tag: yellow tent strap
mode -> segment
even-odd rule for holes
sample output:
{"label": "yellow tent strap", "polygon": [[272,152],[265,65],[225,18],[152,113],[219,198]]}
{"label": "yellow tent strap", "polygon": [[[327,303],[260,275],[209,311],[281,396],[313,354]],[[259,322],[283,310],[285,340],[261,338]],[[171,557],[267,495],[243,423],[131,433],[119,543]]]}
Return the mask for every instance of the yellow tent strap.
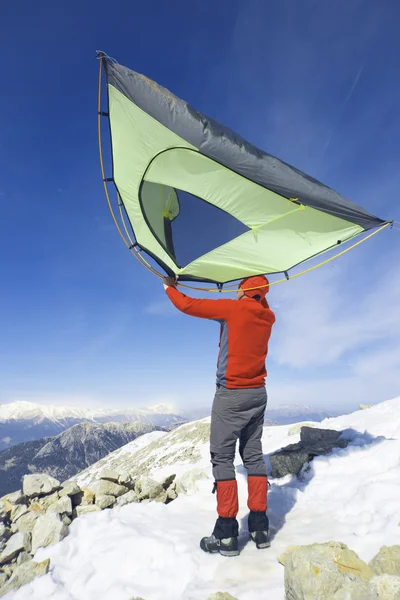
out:
{"label": "yellow tent strap", "polygon": [[[155,275],[160,278],[164,278],[164,276],[151,266],[134,243],[128,232],[122,210],[122,203],[118,195],[118,201],[122,222],[129,241],[127,241],[122,231],[115,216],[108,192],[107,183],[104,172],[104,168],[101,135],[101,95],[102,73],[103,56],[100,54],[100,63],[98,87],[98,137],[99,151],[101,171],[105,193],[109,209],[117,229],[123,241],[129,250],[139,261],[144,266]],[[366,241],[390,225],[393,226],[393,222],[387,222],[379,228],[354,244],[337,254],[320,263],[291,276],[290,280],[312,271],[338,258]],[[215,293],[236,293],[239,288],[231,289],[224,289],[206,288],[190,286],[177,282],[180,287],[197,291]],[[275,285],[286,282],[287,278],[271,282],[270,281],[269,286]],[[256,286],[258,287],[242,289],[248,291],[268,286]],[[293,201],[298,199],[290,199]]]}

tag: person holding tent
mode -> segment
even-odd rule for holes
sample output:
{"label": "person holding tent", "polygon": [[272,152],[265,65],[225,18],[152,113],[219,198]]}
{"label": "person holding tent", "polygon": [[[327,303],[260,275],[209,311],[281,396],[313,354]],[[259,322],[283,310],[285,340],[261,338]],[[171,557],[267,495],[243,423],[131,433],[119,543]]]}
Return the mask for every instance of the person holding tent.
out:
{"label": "person holding tent", "polygon": [[224,556],[238,556],[238,491],[234,463],[237,440],[239,440],[239,451],[248,475],[248,527],[251,538],[259,549],[269,547],[269,521],[266,513],[268,485],[267,473],[261,442],[267,399],[265,383],[266,373],[265,364],[272,327],[276,317],[269,307],[265,297],[269,289],[269,282],[265,276],[254,276],[243,280],[240,284],[236,299],[223,299],[215,300],[191,298],[178,291],[174,278],[164,277],[164,287],[169,298],[176,308],[188,315],[218,321],[221,327],[217,375],[217,387],[213,404],[211,419],[210,448],[218,515],[212,535],[201,540],[200,545],[205,552],[218,553]]}

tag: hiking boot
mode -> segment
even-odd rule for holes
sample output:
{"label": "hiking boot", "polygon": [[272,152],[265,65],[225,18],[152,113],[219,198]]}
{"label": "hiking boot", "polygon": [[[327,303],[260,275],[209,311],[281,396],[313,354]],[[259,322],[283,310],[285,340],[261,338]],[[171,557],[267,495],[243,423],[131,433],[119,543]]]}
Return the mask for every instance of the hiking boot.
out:
{"label": "hiking boot", "polygon": [[223,556],[230,557],[239,555],[238,544],[238,537],[225,538],[221,539],[216,537],[214,534],[209,537],[205,537],[201,539],[200,546],[202,550],[208,553],[218,553]]}
{"label": "hiking boot", "polygon": [[269,535],[268,531],[255,531],[250,533],[251,540],[252,539],[255,543],[257,548],[260,549],[264,549],[270,547],[271,543],[270,545]]}

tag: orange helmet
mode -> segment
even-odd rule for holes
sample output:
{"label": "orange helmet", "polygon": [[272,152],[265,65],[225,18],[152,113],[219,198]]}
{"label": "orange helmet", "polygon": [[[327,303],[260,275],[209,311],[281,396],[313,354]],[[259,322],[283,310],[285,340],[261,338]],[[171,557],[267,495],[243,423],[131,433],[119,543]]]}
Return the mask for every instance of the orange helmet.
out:
{"label": "orange helmet", "polygon": [[258,300],[262,300],[269,291],[269,280],[263,275],[246,278],[242,280],[239,286],[244,292],[246,296],[257,299]]}

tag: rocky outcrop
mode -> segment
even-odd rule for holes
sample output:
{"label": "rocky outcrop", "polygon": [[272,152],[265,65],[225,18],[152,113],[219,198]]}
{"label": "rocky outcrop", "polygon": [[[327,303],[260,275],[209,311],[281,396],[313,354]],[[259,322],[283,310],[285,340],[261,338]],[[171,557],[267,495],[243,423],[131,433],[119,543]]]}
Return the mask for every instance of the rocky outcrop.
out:
{"label": "rocky outcrop", "polygon": [[0,499],[0,595],[12,589],[16,589],[32,580],[37,575],[45,574],[49,568],[49,560],[42,563],[36,563],[31,559],[37,550],[58,543],[68,534],[68,528],[73,520],[87,514],[116,506],[122,506],[133,502],[152,501],[168,503],[177,497],[175,475],[171,475],[160,482],[148,477],[134,478],[127,472],[117,473],[108,471],[101,473],[100,479],[82,490],[76,482],[69,481],[62,484],[53,477],[42,474],[33,474],[24,476],[22,490],[10,494]]}
{"label": "rocky outcrop", "polygon": [[344,544],[336,542],[289,548],[279,559],[285,568],[284,576],[286,600],[376,600],[400,600],[400,575],[398,559],[399,555],[399,547],[395,545],[391,548],[383,547],[375,558],[368,565]]}
{"label": "rocky outcrop", "polygon": [[75,425],[56,436],[16,445],[0,452],[0,496],[20,487],[22,477],[28,473],[44,473],[63,481],[68,479],[99,460],[142,435],[158,429],[147,423],[90,423],[84,422]]}
{"label": "rocky outcrop", "polygon": [[343,432],[333,430],[302,426],[300,433],[300,442],[289,445],[274,453],[269,456],[272,469],[272,476],[276,478],[283,477],[289,474],[298,475],[305,464],[313,460],[314,457],[326,454],[330,452],[335,448],[344,448],[349,444],[349,440],[339,439]]}
{"label": "rocky outcrop", "polygon": [[400,545],[395,545],[390,547],[384,546],[380,549],[379,553],[370,561],[369,565],[373,573],[376,575],[388,574],[389,575],[400,576]]}

